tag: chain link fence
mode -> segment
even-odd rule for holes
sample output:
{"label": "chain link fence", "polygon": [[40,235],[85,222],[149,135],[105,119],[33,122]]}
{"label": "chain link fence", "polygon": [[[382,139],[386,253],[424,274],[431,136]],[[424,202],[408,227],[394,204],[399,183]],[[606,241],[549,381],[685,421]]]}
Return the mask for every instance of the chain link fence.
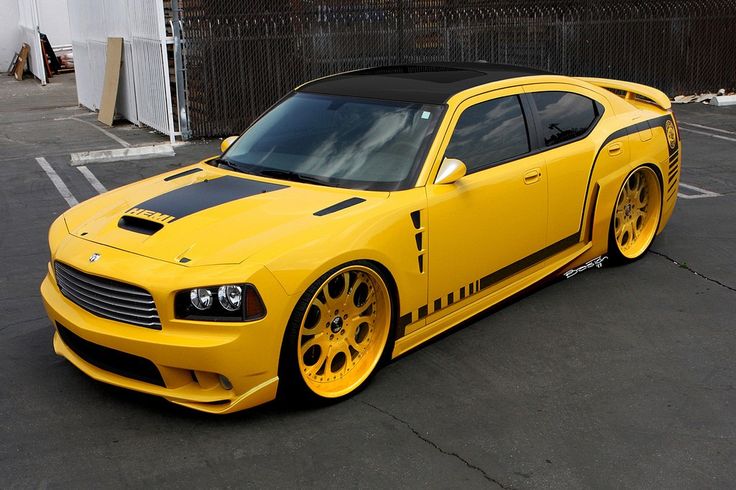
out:
{"label": "chain link fence", "polygon": [[736,86],[736,0],[539,1],[447,0],[248,0],[180,0],[183,51],[186,73],[186,106],[193,137],[210,137],[240,133],[251,121],[292,88],[306,81],[337,72],[378,65],[441,61],[485,61],[538,68],[561,74],[615,78],[656,86],[670,95]]}

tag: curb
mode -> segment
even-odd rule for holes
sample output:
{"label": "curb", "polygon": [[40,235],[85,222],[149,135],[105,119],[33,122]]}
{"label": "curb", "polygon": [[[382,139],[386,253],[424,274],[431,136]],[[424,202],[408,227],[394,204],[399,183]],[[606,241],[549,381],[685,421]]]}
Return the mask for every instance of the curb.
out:
{"label": "curb", "polygon": [[736,95],[730,95],[728,96],[724,95],[722,96],[716,96],[711,99],[710,104],[716,106],[725,106],[736,105]]}
{"label": "curb", "polygon": [[169,144],[125,148],[106,150],[102,150],[79,152],[71,154],[71,166],[79,166],[91,163],[111,162],[129,160],[136,160],[159,157],[175,156],[173,145]]}

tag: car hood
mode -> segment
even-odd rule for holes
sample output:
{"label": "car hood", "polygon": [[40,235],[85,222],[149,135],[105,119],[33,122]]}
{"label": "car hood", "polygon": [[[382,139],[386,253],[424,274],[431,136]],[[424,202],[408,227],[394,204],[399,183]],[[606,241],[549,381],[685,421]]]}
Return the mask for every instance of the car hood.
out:
{"label": "car hood", "polygon": [[247,176],[202,164],[135,183],[86,201],[64,215],[70,233],[79,238],[159,260],[190,266],[239,263],[266,247],[305,231],[312,231],[337,216],[352,212],[356,208],[376,205],[389,195],[385,192],[357,191]]}

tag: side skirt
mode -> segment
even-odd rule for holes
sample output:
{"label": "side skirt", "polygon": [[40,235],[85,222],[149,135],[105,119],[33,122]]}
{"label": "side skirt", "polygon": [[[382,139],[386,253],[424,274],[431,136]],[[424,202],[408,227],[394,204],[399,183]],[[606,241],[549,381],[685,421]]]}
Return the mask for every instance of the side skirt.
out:
{"label": "side skirt", "polygon": [[525,270],[508,279],[508,284],[496,290],[489,290],[486,294],[481,293],[477,295],[475,300],[433,321],[429,321],[427,325],[396,340],[392,355],[392,359],[399,356],[494,305],[509,298],[559,270],[589,250],[592,246],[592,241],[566,249],[538,265],[536,269],[532,272]]}

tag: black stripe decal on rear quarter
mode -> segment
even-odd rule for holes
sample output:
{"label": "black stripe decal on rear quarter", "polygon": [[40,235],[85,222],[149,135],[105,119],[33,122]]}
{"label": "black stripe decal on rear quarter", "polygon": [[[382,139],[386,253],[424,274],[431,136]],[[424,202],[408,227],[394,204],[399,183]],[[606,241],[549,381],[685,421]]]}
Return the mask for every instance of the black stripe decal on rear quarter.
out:
{"label": "black stripe decal on rear quarter", "polygon": [[[583,225],[585,218],[585,212],[588,201],[588,194],[590,187],[592,178],[598,158],[605,147],[611,142],[617,139],[631,134],[635,134],[644,129],[641,125],[646,124],[652,129],[665,126],[667,120],[672,120],[672,116],[668,114],[653,118],[647,121],[636,123],[618,130],[609,135],[600,146],[597,151],[590,169],[589,176],[586,188],[583,208],[583,212],[581,216],[579,231],[580,239],[582,239]],[[674,152],[668,146],[665,133],[665,141],[670,155]],[[678,150],[676,145],[675,150]]]}
{"label": "black stripe decal on rear quarter", "polygon": [[338,211],[361,203],[366,200],[362,198],[354,197],[349,199],[342,201],[323,209],[312,213],[316,216],[322,216],[330,214]]}
{"label": "black stripe decal on rear quarter", "polygon": [[287,188],[286,186],[229,176],[225,176],[214,179],[207,180],[179,188],[150,199],[132,208],[128,212],[136,209],[151,211],[174,217],[170,222],[197,212],[226,203],[255,195]]}

